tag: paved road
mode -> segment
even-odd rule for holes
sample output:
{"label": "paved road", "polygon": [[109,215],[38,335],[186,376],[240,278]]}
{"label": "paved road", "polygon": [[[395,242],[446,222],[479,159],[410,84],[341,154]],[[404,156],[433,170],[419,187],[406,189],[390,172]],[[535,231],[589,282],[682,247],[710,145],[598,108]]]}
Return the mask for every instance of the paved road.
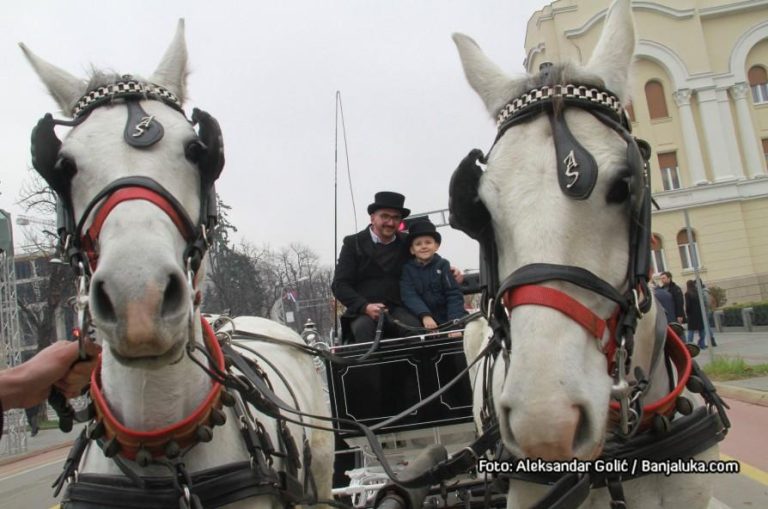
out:
{"label": "paved road", "polygon": [[4,509],[46,509],[56,506],[58,502],[53,498],[50,486],[57,477],[69,449],[64,448],[48,452],[0,467],[0,506]]}

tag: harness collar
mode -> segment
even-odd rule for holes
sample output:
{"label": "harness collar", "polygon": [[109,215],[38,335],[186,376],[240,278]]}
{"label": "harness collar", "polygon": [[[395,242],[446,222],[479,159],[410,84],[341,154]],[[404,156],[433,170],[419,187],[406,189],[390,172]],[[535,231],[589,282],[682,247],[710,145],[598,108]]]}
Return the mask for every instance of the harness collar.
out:
{"label": "harness collar", "polygon": [[[146,450],[155,458],[166,456],[166,446],[173,440],[181,449],[195,444],[201,441],[197,434],[198,428],[202,426],[213,427],[212,414],[221,407],[220,398],[222,387],[219,382],[212,380],[211,388],[204,400],[189,416],[178,422],[154,431],[141,431],[129,428],[120,423],[111,410],[102,392],[100,372],[101,368],[101,357],[98,366],[92,373],[90,391],[96,414],[95,419],[96,423],[103,423],[105,431],[105,438],[119,444],[119,454],[132,461],[140,450]],[[218,369],[225,370],[224,355],[213,330],[206,320],[201,318],[204,340]]]}

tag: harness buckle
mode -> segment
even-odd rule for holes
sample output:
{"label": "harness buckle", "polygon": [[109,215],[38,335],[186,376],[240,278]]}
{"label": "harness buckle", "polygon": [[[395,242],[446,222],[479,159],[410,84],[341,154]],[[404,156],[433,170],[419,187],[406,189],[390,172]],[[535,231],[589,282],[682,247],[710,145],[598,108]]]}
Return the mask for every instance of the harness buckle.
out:
{"label": "harness buckle", "polygon": [[619,414],[620,421],[619,424],[621,432],[625,436],[629,434],[630,430],[630,396],[631,388],[626,378],[625,366],[627,355],[626,344],[626,340],[622,337],[621,343],[616,352],[615,370],[616,368],[615,382],[611,388],[611,397],[619,402],[620,409]]}
{"label": "harness buckle", "polygon": [[638,292],[636,288],[635,287],[632,291],[633,299],[633,303],[634,307],[637,312],[638,316],[638,319],[643,317],[644,315],[640,308],[640,301]]}

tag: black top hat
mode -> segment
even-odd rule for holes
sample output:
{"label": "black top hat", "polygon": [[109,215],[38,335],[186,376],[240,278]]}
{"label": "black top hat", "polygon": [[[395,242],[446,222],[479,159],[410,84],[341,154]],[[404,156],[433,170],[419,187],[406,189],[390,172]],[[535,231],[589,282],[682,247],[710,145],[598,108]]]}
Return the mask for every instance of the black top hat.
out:
{"label": "black top hat", "polygon": [[436,231],[436,226],[428,219],[420,219],[415,221],[414,221],[409,225],[408,232],[408,245],[410,246],[417,237],[424,236],[432,236],[439,245],[441,242],[441,237],[440,233]]}
{"label": "black top hat", "polygon": [[383,191],[375,194],[374,203],[370,204],[367,209],[369,214],[373,214],[377,210],[384,208],[395,209],[400,211],[403,218],[407,217],[410,213],[410,209],[403,207],[405,197],[399,193],[388,191]]}

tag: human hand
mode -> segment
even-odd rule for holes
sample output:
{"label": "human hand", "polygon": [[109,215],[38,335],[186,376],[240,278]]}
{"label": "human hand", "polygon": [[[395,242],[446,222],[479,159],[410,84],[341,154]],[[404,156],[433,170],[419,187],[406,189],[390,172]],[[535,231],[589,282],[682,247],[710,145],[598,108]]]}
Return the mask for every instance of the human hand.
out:
{"label": "human hand", "polygon": [[464,274],[461,270],[454,266],[451,266],[450,269],[453,276],[456,281],[459,285],[463,284],[464,280]]}
{"label": "human hand", "polygon": [[458,338],[462,336],[462,333],[459,331],[453,331],[455,332],[450,332],[448,335],[448,337],[453,338]]}
{"label": "human hand", "polygon": [[98,357],[101,351],[101,347],[97,344],[91,341],[85,341],[84,346],[85,352],[88,360],[76,362],[66,374],[60,379],[55,382],[54,386],[62,392],[68,399],[76,397],[80,395],[84,387],[89,383],[93,369],[95,368],[98,362]]}
{"label": "human hand", "polygon": [[373,320],[377,322],[381,314],[387,307],[382,303],[371,303],[366,305],[365,310],[365,314]]}
{"label": "human hand", "polygon": [[427,315],[422,318],[422,323],[425,328],[431,330],[435,329],[439,326],[438,325],[432,317]]}
{"label": "human hand", "polygon": [[0,373],[0,397],[5,408],[27,408],[40,403],[48,397],[52,386],[57,386],[68,397],[76,397],[87,383],[102,347],[88,340],[85,345],[85,350],[90,359],[79,363],[79,346],[77,342],[59,341],[45,348],[29,361]]}

